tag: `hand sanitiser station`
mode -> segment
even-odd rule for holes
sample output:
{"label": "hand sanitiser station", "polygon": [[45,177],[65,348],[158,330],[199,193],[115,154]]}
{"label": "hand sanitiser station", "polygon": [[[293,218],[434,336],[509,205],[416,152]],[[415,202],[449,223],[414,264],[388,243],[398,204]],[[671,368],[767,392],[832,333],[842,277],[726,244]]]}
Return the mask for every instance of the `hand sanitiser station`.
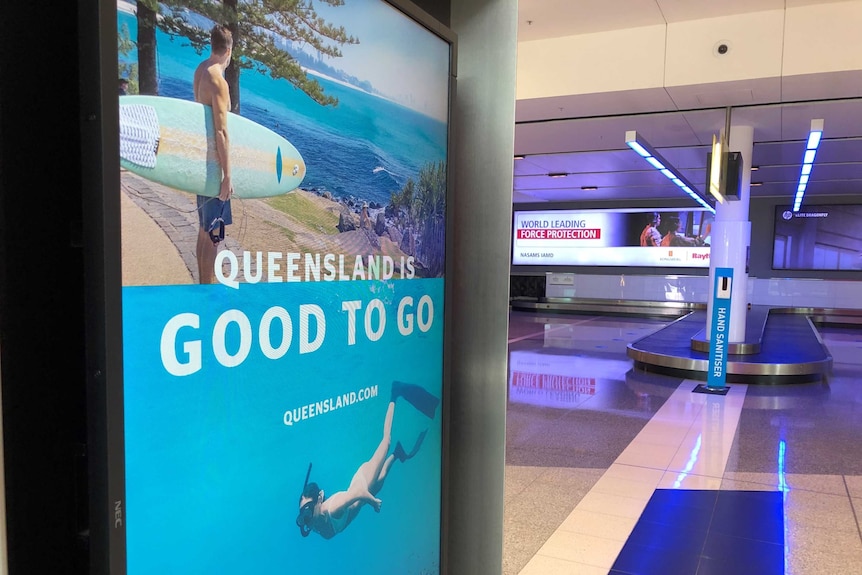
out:
{"label": "hand sanitiser station", "polygon": [[709,339],[709,359],[707,371],[707,385],[698,385],[694,391],[698,393],[704,393],[726,395],[729,389],[726,385],[726,375],[728,359],[730,324],[730,314],[733,280],[733,268],[721,268],[715,269],[712,309],[712,318]]}

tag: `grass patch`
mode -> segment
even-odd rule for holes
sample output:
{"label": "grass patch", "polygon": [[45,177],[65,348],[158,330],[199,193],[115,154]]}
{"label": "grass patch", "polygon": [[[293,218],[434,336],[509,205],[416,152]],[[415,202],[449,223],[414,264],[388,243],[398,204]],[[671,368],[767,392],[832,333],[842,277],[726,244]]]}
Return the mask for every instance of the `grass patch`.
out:
{"label": "grass patch", "polygon": [[291,193],[270,198],[266,201],[270,206],[280,211],[300,223],[311,231],[324,234],[333,235],[337,233],[338,216],[322,208],[313,200],[299,193]]}
{"label": "grass patch", "polygon": [[292,242],[295,242],[296,233],[289,229],[271,222],[265,221],[264,223],[269,226],[273,228],[279,232]]}

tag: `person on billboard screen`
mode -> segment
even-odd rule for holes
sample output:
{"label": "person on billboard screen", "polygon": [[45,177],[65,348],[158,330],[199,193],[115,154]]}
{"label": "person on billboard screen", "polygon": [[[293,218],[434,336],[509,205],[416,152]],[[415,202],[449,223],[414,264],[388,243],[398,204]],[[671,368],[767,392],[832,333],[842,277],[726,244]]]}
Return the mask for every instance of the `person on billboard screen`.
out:
{"label": "person on billboard screen", "polygon": [[695,247],[703,244],[697,239],[685,236],[681,224],[681,220],[678,214],[674,213],[667,216],[667,232],[661,241],[661,247]]}
{"label": "person on billboard screen", "polygon": [[231,60],[233,40],[230,30],[223,25],[215,25],[211,31],[211,56],[199,65],[194,74],[193,88],[195,101],[212,108],[217,160],[222,173],[219,195],[214,198],[197,195],[197,205],[199,220],[199,229],[196,250],[200,283],[207,284],[213,282],[214,264],[218,245],[224,238],[224,227],[232,223],[230,198],[233,193],[229,153],[230,149],[227,127],[227,116],[231,106],[229,88],[224,73]]}
{"label": "person on billboard screen", "polygon": [[433,419],[439,402],[438,398],[420,386],[395,381],[392,386],[391,397],[384,420],[383,436],[371,458],[359,466],[346,491],[339,491],[327,497],[323,489],[315,482],[308,483],[312,467],[310,463],[299,502],[299,512],[296,522],[302,536],[306,537],[313,531],[325,538],[329,539],[342,532],[355,518],[364,505],[370,505],[375,511],[380,512],[382,501],[377,496],[395,461],[405,462],[416,455],[425,437],[425,430],[420,434],[410,452],[405,451],[402,444],[398,441],[390,454],[392,424],[397,400],[403,399],[429,418]]}
{"label": "person on billboard screen", "polygon": [[658,228],[661,222],[661,217],[658,212],[654,212],[648,215],[648,221],[640,236],[640,245],[644,247],[657,247],[661,244],[662,238]]}

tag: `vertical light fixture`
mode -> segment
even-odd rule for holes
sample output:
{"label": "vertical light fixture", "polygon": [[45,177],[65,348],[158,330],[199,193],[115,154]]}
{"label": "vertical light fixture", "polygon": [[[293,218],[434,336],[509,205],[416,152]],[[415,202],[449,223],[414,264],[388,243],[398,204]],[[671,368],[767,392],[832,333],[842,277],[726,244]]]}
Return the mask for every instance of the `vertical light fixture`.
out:
{"label": "vertical light fixture", "polygon": [[814,161],[817,149],[822,138],[824,123],[824,119],[815,119],[811,121],[810,132],[807,141],[804,155],[792,212],[798,212],[801,206],[813,166]]}
{"label": "vertical light fixture", "polygon": [[626,131],[626,144],[678,187],[710,212],[715,213],[715,209],[708,202],[684,176],[673,166],[662,157],[643,137],[638,135],[636,131]]}
{"label": "vertical light fixture", "polygon": [[721,178],[722,172],[722,166],[723,138],[717,138],[713,135],[710,164],[708,188],[710,193],[719,203],[723,203],[724,199],[722,192]]}
{"label": "vertical light fixture", "polygon": [[726,111],[724,131],[717,137],[713,134],[711,153],[709,163],[708,180],[707,184],[710,194],[715,198],[718,203],[724,204],[727,198],[728,190],[728,172],[730,156],[730,150],[729,141],[731,126],[732,108],[727,106]]}

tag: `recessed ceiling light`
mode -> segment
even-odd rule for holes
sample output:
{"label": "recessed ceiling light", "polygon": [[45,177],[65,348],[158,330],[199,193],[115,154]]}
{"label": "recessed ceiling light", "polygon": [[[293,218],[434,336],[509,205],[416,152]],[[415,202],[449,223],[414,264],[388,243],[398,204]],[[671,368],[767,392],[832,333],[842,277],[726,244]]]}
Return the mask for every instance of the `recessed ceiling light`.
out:
{"label": "recessed ceiling light", "polygon": [[751,182],[750,185],[750,187],[756,187],[761,186],[764,184],[761,182]]}
{"label": "recessed ceiling light", "polygon": [[583,191],[595,191],[599,188],[596,186],[582,186],[581,189]]}
{"label": "recessed ceiling light", "polygon": [[750,169],[750,171],[757,171],[759,170],[759,166],[752,166]]}
{"label": "recessed ceiling light", "polygon": [[523,155],[515,155],[514,158],[514,160],[521,160],[525,159],[525,156]]}
{"label": "recessed ceiling light", "polygon": [[552,178],[563,178],[567,177],[568,173],[549,173],[548,176]]}

